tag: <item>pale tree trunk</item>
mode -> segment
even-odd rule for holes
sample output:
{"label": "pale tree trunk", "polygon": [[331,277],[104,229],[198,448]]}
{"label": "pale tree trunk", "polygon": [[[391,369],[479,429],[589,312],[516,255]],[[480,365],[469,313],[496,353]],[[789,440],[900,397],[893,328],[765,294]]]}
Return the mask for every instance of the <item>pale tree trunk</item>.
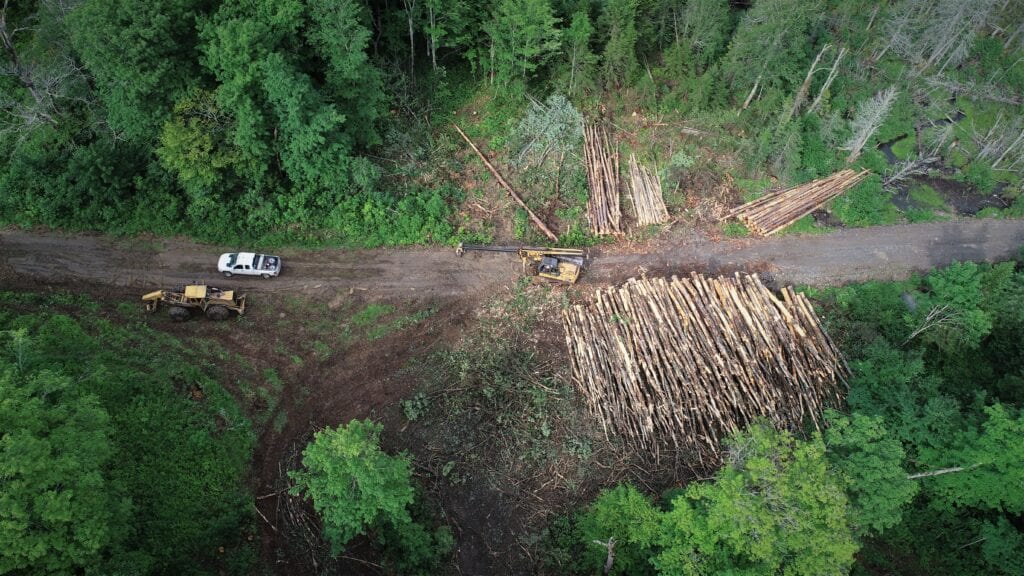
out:
{"label": "pale tree trunk", "polygon": [[840,47],[839,51],[825,82],[821,88],[818,94],[808,110],[808,112],[814,112],[820,104],[825,94],[835,79],[838,73],[838,67],[841,61],[847,52],[846,47]]}
{"label": "pale tree trunk", "polygon": [[569,89],[568,91],[570,96],[574,93],[574,81],[576,69],[577,47],[574,43],[572,51],[570,74]]}
{"label": "pale tree trunk", "polygon": [[832,45],[825,44],[819,52],[810,67],[803,82],[794,98],[793,105],[783,117],[781,121],[781,125],[785,125],[799,110],[807,96],[813,75],[817,70],[817,66],[823,55]]}
{"label": "pale tree trunk", "polygon": [[615,555],[614,550],[616,542],[615,538],[610,538],[606,543],[599,540],[594,540],[593,543],[599,546],[606,548],[607,552],[606,560],[603,572],[604,575],[610,574],[614,561]]}
{"label": "pale tree trunk", "polygon": [[429,48],[431,56],[432,69],[436,71],[437,67],[436,49],[437,49],[435,36],[436,24],[434,10],[432,5],[428,5],[429,20],[431,31],[429,39]]}
{"label": "pale tree trunk", "polygon": [[415,54],[414,31],[414,11],[416,7],[416,0],[402,0],[403,5],[407,16],[407,20],[410,51],[410,62],[409,64],[410,78],[412,85],[415,86]]}
{"label": "pale tree trunk", "polygon": [[747,109],[754,98],[755,95],[760,84],[761,76],[760,74],[756,79],[753,87],[751,91],[745,100],[741,109],[741,111]]}
{"label": "pale tree trunk", "polygon": [[951,473],[954,473],[971,470],[979,467],[983,465],[982,462],[965,467],[952,467],[926,472],[908,475],[906,479],[910,480],[933,477]]}

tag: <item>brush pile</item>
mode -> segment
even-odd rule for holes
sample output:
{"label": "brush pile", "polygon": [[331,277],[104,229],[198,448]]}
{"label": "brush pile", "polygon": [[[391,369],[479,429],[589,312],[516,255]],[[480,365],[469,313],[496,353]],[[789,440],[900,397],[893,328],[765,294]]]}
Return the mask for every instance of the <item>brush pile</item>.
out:
{"label": "brush pile", "polygon": [[610,145],[606,130],[602,127],[588,124],[584,126],[585,146],[585,158],[590,194],[588,205],[588,216],[592,232],[597,235],[621,234],[621,215],[619,185],[619,158],[617,150]]}
{"label": "brush pile", "polygon": [[820,427],[823,408],[840,405],[848,372],[837,348],[823,330],[808,299],[787,287],[779,300],[754,274],[710,279],[694,273],[688,278],[629,279],[624,286],[597,292],[593,302],[563,311],[563,322],[575,380],[591,410],[601,421],[607,433],[619,434],[631,445],[657,453],[659,446],[672,446],[715,457],[725,436],[759,417],[783,428],[797,429],[809,421]]}
{"label": "brush pile", "polygon": [[662,224],[669,220],[669,215],[663,200],[662,191],[659,179],[646,168],[638,163],[634,154],[630,154],[629,167],[632,193],[631,197],[636,214],[638,225]]}
{"label": "brush pile", "polygon": [[753,233],[760,236],[771,235],[783,229],[796,221],[820,208],[864,179],[871,171],[865,170],[858,172],[848,168],[827,177],[770,194],[742,205],[728,212],[722,217],[721,221],[736,217]]}

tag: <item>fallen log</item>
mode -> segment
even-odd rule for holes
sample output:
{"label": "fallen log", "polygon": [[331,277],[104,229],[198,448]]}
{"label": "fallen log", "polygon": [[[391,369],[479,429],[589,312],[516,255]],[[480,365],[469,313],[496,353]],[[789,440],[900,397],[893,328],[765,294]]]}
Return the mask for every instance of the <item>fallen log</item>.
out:
{"label": "fallen log", "polygon": [[466,141],[482,161],[498,182],[509,194],[527,213],[530,219],[547,238],[554,242],[558,242],[558,238],[533,212],[525,203],[522,199],[507,182],[463,131],[457,125],[453,125],[462,138]]}

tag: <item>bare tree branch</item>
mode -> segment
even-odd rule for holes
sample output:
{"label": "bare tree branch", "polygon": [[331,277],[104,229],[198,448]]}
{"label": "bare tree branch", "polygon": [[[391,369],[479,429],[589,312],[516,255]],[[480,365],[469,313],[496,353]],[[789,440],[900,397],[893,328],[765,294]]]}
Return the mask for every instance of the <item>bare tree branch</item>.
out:
{"label": "bare tree branch", "polygon": [[852,162],[859,156],[867,142],[885,119],[898,94],[895,88],[891,86],[871,99],[861,103],[851,124],[853,134],[841,149],[850,151],[847,162]]}

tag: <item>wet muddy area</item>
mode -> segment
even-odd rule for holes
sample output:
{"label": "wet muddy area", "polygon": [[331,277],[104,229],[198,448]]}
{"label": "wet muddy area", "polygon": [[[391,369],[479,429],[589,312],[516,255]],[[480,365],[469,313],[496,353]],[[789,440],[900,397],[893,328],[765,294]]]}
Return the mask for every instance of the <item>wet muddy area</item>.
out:
{"label": "wet muddy area", "polygon": [[924,176],[914,178],[900,188],[893,196],[893,204],[903,211],[928,209],[931,207],[918,204],[910,195],[910,191],[917,185],[926,185],[933,189],[942,197],[947,207],[946,213],[961,216],[972,216],[984,209],[989,207],[1001,209],[1009,207],[1012,202],[1004,198],[999,193],[985,194],[980,194],[968,185],[958,181],[943,177],[936,177]]}

